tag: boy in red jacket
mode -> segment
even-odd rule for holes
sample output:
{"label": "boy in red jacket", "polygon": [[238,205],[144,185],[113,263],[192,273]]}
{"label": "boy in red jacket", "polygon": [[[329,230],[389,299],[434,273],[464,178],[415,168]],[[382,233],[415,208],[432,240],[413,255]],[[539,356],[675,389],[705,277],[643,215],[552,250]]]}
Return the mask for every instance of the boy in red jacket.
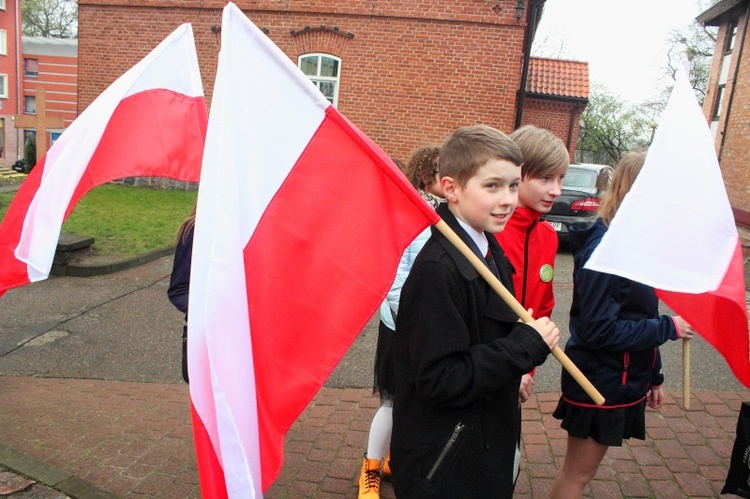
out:
{"label": "boy in red jacket", "polygon": [[[554,202],[561,195],[562,181],[569,167],[569,154],[562,141],[547,129],[526,125],[513,132],[510,137],[520,148],[523,158],[520,183],[518,191],[518,206],[504,230],[495,236],[515,269],[513,277],[516,298],[527,309],[533,309],[533,317],[550,317],[554,306],[553,282],[555,257],[558,247],[558,237],[553,227],[541,217],[549,212]],[[527,374],[522,379],[519,391],[519,400],[524,403],[533,392],[534,381],[531,374]]]}

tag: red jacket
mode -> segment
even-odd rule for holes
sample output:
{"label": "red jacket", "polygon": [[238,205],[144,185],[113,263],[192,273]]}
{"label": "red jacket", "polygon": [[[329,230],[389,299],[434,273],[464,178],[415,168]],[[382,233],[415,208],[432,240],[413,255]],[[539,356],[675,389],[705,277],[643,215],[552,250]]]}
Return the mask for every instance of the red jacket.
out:
{"label": "red jacket", "polygon": [[518,207],[502,232],[495,235],[506,255],[516,270],[513,276],[516,297],[525,309],[532,308],[534,318],[550,316],[554,305],[553,282],[555,257],[558,247],[558,237],[553,227],[548,222],[541,220],[541,214],[528,208]]}

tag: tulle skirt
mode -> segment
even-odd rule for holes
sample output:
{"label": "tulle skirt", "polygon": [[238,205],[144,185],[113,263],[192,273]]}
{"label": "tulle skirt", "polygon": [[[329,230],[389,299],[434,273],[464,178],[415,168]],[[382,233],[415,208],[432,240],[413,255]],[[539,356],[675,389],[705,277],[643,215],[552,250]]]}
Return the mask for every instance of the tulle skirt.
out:
{"label": "tulle skirt", "polygon": [[374,367],[374,378],[373,393],[379,393],[382,401],[392,400],[393,395],[395,388],[395,377],[394,372],[395,368],[394,349],[395,331],[390,328],[380,321],[379,326],[375,360]]}

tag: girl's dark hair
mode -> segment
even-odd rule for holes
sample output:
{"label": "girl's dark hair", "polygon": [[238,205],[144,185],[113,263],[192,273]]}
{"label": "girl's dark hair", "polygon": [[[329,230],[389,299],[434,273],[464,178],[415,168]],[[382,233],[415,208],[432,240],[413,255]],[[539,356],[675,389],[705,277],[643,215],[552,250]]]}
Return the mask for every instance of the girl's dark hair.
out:
{"label": "girl's dark hair", "polygon": [[437,159],[440,151],[440,146],[436,145],[431,145],[422,147],[413,152],[407,163],[404,173],[416,189],[427,190],[435,181],[435,175],[438,171]]}

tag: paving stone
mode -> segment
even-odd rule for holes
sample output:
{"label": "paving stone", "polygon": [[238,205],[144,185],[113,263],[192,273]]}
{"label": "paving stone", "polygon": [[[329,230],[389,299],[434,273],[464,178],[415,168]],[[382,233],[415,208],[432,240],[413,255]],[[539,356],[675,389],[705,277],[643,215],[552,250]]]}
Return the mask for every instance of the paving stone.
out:
{"label": "paving stone", "polygon": [[[0,427],[13,430],[0,434],[0,466],[20,456],[28,456],[32,461],[59,472],[57,481],[69,478],[71,487],[89,483],[113,497],[200,498],[189,413],[183,407],[188,388],[183,385],[165,385],[82,380],[67,380],[2,377],[3,409],[0,413]],[[587,498],[653,497],[663,499],[693,495],[697,497],[717,497],[724,481],[735,435],[737,412],[717,416],[709,412],[723,414],[731,402],[739,410],[740,402],[750,396],[719,392],[706,395],[698,391],[689,412],[674,403],[664,411],[647,411],[647,440],[630,439],[620,447],[610,448],[595,478],[584,492]],[[354,498],[362,455],[366,448],[371,419],[380,403],[368,389],[324,388],[287,433],[283,469],[265,497],[273,498],[306,497]],[[541,499],[548,497],[554,477],[562,463],[567,443],[567,433],[543,406],[556,404],[559,394],[536,394],[523,407],[522,467],[515,498]],[[381,497],[394,498],[392,486],[384,481]],[[680,395],[672,392],[672,400],[679,401]]]}
{"label": "paving stone", "polygon": [[713,489],[706,478],[696,473],[677,473],[675,477],[681,488],[685,491],[686,495],[691,497],[700,496],[713,496]]}
{"label": "paving stone", "polygon": [[10,472],[4,471],[0,473],[0,496],[8,495],[17,492],[19,492],[30,487],[35,482],[24,477]]}

